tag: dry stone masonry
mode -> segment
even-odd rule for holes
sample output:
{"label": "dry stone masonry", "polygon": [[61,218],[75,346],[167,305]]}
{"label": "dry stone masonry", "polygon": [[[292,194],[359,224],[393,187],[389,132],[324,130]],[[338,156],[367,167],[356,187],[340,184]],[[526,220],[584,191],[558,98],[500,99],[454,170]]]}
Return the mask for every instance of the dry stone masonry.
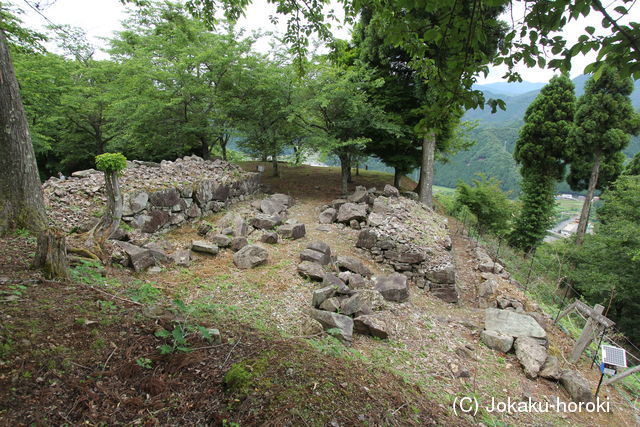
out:
{"label": "dry stone masonry", "polygon": [[354,193],[345,199],[337,199],[322,207],[318,219],[320,223],[338,222],[355,229],[361,229],[355,246],[369,251],[377,262],[389,264],[397,272],[405,276],[418,287],[427,289],[430,293],[447,302],[454,303],[458,301],[458,292],[455,282],[455,267],[451,251],[452,243],[449,236],[446,218],[442,217],[415,200],[401,196],[395,187],[387,185],[381,193],[374,188],[368,190],[363,187],[357,187]]}
{"label": "dry stone masonry", "polygon": [[[237,166],[221,160],[206,161],[196,156],[188,156],[174,161],[163,161],[159,163],[136,161],[129,162],[120,179],[124,200],[123,220],[131,227],[145,233],[154,233],[182,224],[186,221],[219,211],[235,201],[241,200],[259,190],[259,174],[246,172]],[[89,230],[100,214],[106,202],[104,191],[104,177],[102,172],[91,169],[72,173],[71,177],[62,179],[53,177],[44,183],[45,198],[51,223],[67,231],[77,230],[82,231]]]}

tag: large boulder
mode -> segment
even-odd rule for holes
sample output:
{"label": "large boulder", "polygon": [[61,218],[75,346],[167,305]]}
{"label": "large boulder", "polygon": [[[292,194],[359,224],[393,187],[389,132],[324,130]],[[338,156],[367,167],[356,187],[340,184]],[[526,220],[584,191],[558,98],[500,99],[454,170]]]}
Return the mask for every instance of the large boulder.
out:
{"label": "large boulder", "polygon": [[190,265],[191,256],[190,251],[189,249],[178,249],[171,256],[173,260],[177,266],[186,267]]}
{"label": "large boulder", "polygon": [[304,224],[297,223],[295,224],[284,224],[278,228],[278,232],[283,238],[288,239],[296,240],[301,238],[306,235],[306,230]]}
{"label": "large boulder", "polygon": [[326,265],[330,263],[331,258],[325,254],[321,252],[315,251],[311,249],[305,249],[300,253],[300,257],[301,261],[309,261],[317,263],[322,265]]}
{"label": "large boulder", "polygon": [[337,217],[337,213],[336,209],[332,208],[327,208],[320,213],[318,219],[320,224],[329,224],[335,222]]}
{"label": "large boulder", "polygon": [[388,327],[385,323],[379,316],[375,315],[362,315],[354,318],[354,328],[355,332],[365,335],[376,337],[382,339],[387,339],[389,335]]}
{"label": "large boulder", "polygon": [[549,355],[546,360],[541,369],[538,375],[541,377],[553,380],[559,380],[561,375],[558,358],[554,356]]}
{"label": "large boulder", "polygon": [[170,220],[170,214],[162,210],[155,209],[150,211],[145,215],[139,215],[135,217],[133,222],[135,226],[145,233],[155,233],[164,226],[168,224]]}
{"label": "large boulder", "polygon": [[500,310],[492,308],[485,309],[485,329],[489,331],[494,331],[506,335],[514,337],[527,337],[542,338],[546,339],[546,333],[542,327],[530,316],[512,311],[508,310]]}
{"label": "large boulder", "polygon": [[337,221],[341,223],[350,223],[351,220],[362,221],[367,218],[367,206],[363,204],[347,203],[341,205],[338,211],[337,217]]}
{"label": "large boulder", "polygon": [[266,232],[260,237],[261,242],[269,244],[274,244],[278,243],[278,234],[275,232]]}
{"label": "large boulder", "polygon": [[495,350],[505,353],[509,352],[513,346],[514,338],[510,336],[505,335],[492,331],[482,330],[480,337],[482,342],[488,347]]}
{"label": "large boulder", "polygon": [[142,191],[137,192],[128,194],[124,197],[123,210],[123,216],[132,216],[138,213],[147,208],[149,197],[148,193]]}
{"label": "large boulder", "polygon": [[337,267],[342,271],[347,270],[365,277],[371,277],[372,273],[370,269],[360,260],[354,257],[348,256],[338,256],[336,262]]}
{"label": "large boulder", "polygon": [[322,279],[323,286],[333,286],[337,293],[345,295],[351,294],[350,288],[346,285],[344,281],[332,273],[325,273]]}
{"label": "large boulder", "polygon": [[133,267],[136,272],[140,272],[144,271],[150,267],[160,264],[165,264],[169,262],[169,257],[161,251],[156,249],[142,248],[127,242],[118,241],[114,244],[121,249],[127,256],[129,265]]}
{"label": "large boulder", "polygon": [[347,199],[350,202],[358,204],[359,203],[367,203],[369,198],[369,194],[365,187],[358,187],[354,192],[354,193],[348,196]]}
{"label": "large boulder", "polygon": [[179,204],[181,200],[179,191],[175,188],[167,188],[169,189],[160,190],[149,194],[149,203],[155,207],[168,208],[173,207]]}
{"label": "large boulder", "polygon": [[235,265],[239,268],[244,269],[253,268],[264,263],[268,260],[268,251],[264,248],[260,246],[256,245],[247,245],[241,249],[233,255],[233,261]]}
{"label": "large boulder", "polygon": [[205,253],[215,255],[219,252],[218,246],[210,242],[201,240],[192,241],[191,250],[195,252]]}
{"label": "large boulder", "polygon": [[353,338],[353,328],[354,322],[350,317],[343,315],[321,310],[312,309],[308,312],[310,316],[321,324],[325,330],[331,330],[336,337],[346,343],[350,343]]}
{"label": "large boulder", "polygon": [[330,257],[331,255],[331,250],[330,246],[326,243],[322,241],[317,240],[311,242],[307,245],[307,249],[310,249],[315,251],[320,252]]}
{"label": "large boulder", "polygon": [[432,282],[442,284],[455,284],[455,266],[450,263],[446,263],[434,267],[426,273],[427,279]]}
{"label": "large boulder", "polygon": [[365,229],[358,234],[358,238],[355,246],[361,248],[366,249],[370,249],[374,247],[376,243],[377,239],[377,235],[371,230]]}
{"label": "large boulder", "polygon": [[249,220],[251,226],[257,229],[272,229],[281,224],[282,224],[282,218],[277,215],[258,214]]}
{"label": "large boulder", "polygon": [[221,234],[215,234],[211,239],[211,241],[219,247],[225,248],[230,246],[231,244],[231,238],[225,235]]}
{"label": "large boulder", "polygon": [[342,302],[341,310],[341,314],[358,316],[363,315],[370,314],[374,311],[379,310],[385,306],[384,298],[378,290],[364,289],[356,292],[351,296]]}
{"label": "large boulder", "polygon": [[560,382],[571,397],[574,402],[593,402],[593,397],[590,384],[580,373],[574,370],[565,370],[560,373]]}
{"label": "large boulder", "polygon": [[294,205],[294,198],[288,195],[280,193],[276,193],[272,195],[268,198],[284,205],[288,208]]}
{"label": "large boulder", "polygon": [[516,356],[523,368],[526,377],[532,379],[536,378],[547,358],[547,353],[545,348],[537,339],[527,336],[517,337],[514,345]]}
{"label": "large boulder", "polygon": [[391,185],[387,184],[384,188],[383,193],[386,197],[398,197],[401,195],[400,194],[399,190],[395,187]]}
{"label": "large boulder", "polygon": [[[319,308],[323,310],[336,313],[341,311],[341,306],[343,297],[331,297],[327,299],[322,303],[321,304]],[[341,313],[344,314],[346,313]]]}
{"label": "large boulder", "polygon": [[325,286],[321,288],[314,290],[312,298],[312,304],[314,308],[319,308],[322,303],[326,300],[334,296],[336,291],[335,286],[329,285],[330,286]]}
{"label": "large boulder", "polygon": [[407,282],[407,277],[399,273],[393,273],[389,275],[377,278],[375,285],[375,289],[380,292],[385,299],[390,301],[401,302],[406,301],[409,297],[409,290]]}
{"label": "large boulder", "polygon": [[246,237],[238,236],[240,237],[235,237],[232,239],[230,247],[233,252],[236,252],[248,245],[248,241]]}
{"label": "large boulder", "polygon": [[297,266],[297,270],[299,274],[312,280],[316,280],[320,281],[324,279],[325,272],[321,264],[309,261],[303,261]]}
{"label": "large boulder", "polygon": [[275,215],[280,213],[286,210],[286,206],[278,201],[271,198],[266,198],[268,199],[263,199],[260,203],[260,210],[264,213],[270,215]]}

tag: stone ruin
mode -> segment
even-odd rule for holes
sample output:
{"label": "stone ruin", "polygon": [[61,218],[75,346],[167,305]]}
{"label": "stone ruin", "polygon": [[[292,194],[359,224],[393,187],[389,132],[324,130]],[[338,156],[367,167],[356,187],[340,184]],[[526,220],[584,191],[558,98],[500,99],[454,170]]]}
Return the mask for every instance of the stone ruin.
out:
{"label": "stone ruin", "polygon": [[[206,161],[196,156],[188,156],[175,160],[158,163],[130,160],[119,178],[124,200],[123,220],[127,225],[143,233],[154,233],[178,226],[186,222],[221,210],[231,204],[257,192],[260,188],[259,174],[243,171],[240,167],[221,160]],[[44,183],[45,200],[50,222],[68,232],[89,230],[97,221],[106,202],[103,173],[94,169],[74,172],[69,178],[51,178]]]}
{"label": "stone ruin", "polygon": [[458,292],[455,282],[455,268],[451,240],[449,236],[446,219],[411,198],[401,197],[399,192],[395,187],[387,185],[382,192],[376,190],[359,187],[345,199],[338,199],[321,208],[319,223],[338,222],[355,229],[361,229],[355,246],[370,252],[376,262],[389,264],[396,271],[403,274],[418,287],[426,289],[432,294],[447,302],[454,303],[458,301]]}
{"label": "stone ruin", "polygon": [[409,288],[406,276],[398,273],[382,276],[374,277],[371,271],[360,259],[350,256],[336,256],[324,241],[312,241],[300,254],[301,263],[297,266],[299,274],[317,284],[312,297],[312,307],[306,312],[326,329],[347,345],[352,342],[354,332],[383,339],[388,338],[390,332],[383,312],[390,307],[390,302],[401,303],[409,300]]}

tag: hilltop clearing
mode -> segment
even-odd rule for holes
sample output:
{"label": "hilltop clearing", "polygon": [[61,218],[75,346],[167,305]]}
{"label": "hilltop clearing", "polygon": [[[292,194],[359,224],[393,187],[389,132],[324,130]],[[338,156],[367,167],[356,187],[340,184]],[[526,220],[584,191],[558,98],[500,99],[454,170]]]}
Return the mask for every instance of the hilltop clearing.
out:
{"label": "hilltop clearing", "polygon": [[[561,369],[577,369],[595,389],[598,377],[585,358],[572,367],[563,358],[574,342],[549,321],[494,259],[483,265],[478,249],[457,221],[425,209],[384,187],[392,182],[392,175],[365,171],[355,177],[348,197],[339,203],[339,169],[280,165],[281,178],[272,178],[268,164],[261,178],[264,192],[239,198],[219,211],[152,234],[135,231],[135,245],[172,254],[201,241],[216,248],[213,253],[191,251],[185,263],[158,263],[136,271],[118,264],[102,267],[84,261],[73,268],[73,284],[46,281],[27,267],[35,245],[32,237],[20,236],[3,240],[0,254],[2,303],[0,307],[0,417],[9,424],[169,424],[258,425],[503,425],[589,424],[635,425],[632,411],[614,389],[604,388],[599,396],[611,399],[612,413],[492,413],[482,408],[475,416],[453,411],[456,398],[470,396],[489,406],[491,399],[540,402],[571,401],[561,383],[543,378],[528,379],[516,354],[493,351],[481,341],[486,309],[507,296],[512,311],[532,313],[546,328],[547,352],[557,357]],[[318,240],[330,247],[332,258],[321,269],[322,274],[332,274],[349,284],[339,302],[380,289],[380,279],[406,268],[408,298],[381,301],[372,314],[387,337],[373,337],[355,330],[346,346],[337,328],[324,328],[309,315],[315,291],[324,285],[300,274],[301,254]],[[442,294],[429,269],[439,265],[455,265],[454,286],[458,302],[447,302],[452,288]],[[320,215],[338,205],[336,215],[348,203],[365,212],[364,217],[320,222]],[[408,218],[390,248],[380,242],[383,232],[388,233],[399,211]],[[420,216],[434,234],[410,242],[405,233],[421,225]],[[375,229],[379,234],[371,248],[355,247],[364,231]],[[267,255],[239,256],[249,247],[263,247]],[[335,314],[357,321],[361,313],[348,314],[342,304]],[[245,171],[256,171],[257,162],[240,164]],[[432,248],[433,252],[417,258],[421,248]],[[367,223],[376,212],[380,225]],[[359,265],[345,264],[345,258],[357,260]],[[416,185],[406,180],[403,191]],[[417,287],[420,277],[432,277]],[[387,209],[387,218],[376,209]]]}

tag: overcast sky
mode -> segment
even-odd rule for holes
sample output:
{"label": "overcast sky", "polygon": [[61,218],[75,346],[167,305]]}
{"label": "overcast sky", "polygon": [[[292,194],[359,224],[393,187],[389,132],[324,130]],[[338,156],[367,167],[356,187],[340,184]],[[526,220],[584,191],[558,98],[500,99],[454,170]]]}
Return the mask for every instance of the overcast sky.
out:
{"label": "overcast sky", "polygon": [[[83,28],[97,46],[104,46],[105,42],[100,38],[108,38],[121,28],[120,22],[127,17],[126,8],[117,0],[34,0],[13,0],[14,4],[23,9],[25,13],[22,18],[28,27],[36,29],[42,28],[48,24],[46,20],[27,5],[29,4],[52,4],[42,10],[42,14],[56,25],[68,25]],[[278,25],[273,25],[269,20],[269,16],[275,14],[275,6],[267,4],[266,0],[254,0],[247,10],[247,16],[241,19],[238,25],[250,31],[261,29],[262,31],[283,32],[286,26],[283,18]],[[564,31],[565,35],[570,42],[575,41],[588,25],[598,28],[600,32],[605,32],[600,25],[601,18],[600,14],[592,13],[589,17],[569,23]],[[554,75],[553,71],[536,68],[529,69],[522,66],[519,70],[524,80],[535,82],[546,82]],[[571,77],[582,74],[584,67],[593,59],[594,54],[586,58],[582,56],[575,58],[573,63]],[[493,67],[488,77],[479,79],[479,83],[489,83],[501,81],[506,68]],[[334,23],[334,35],[340,38],[349,39],[348,29],[338,28]],[[265,38],[257,44],[257,50],[268,50],[269,42]],[[504,19],[511,22],[511,15],[507,15]],[[514,10],[514,16],[517,21],[518,12]],[[340,7],[336,5],[336,10],[339,11]]]}

